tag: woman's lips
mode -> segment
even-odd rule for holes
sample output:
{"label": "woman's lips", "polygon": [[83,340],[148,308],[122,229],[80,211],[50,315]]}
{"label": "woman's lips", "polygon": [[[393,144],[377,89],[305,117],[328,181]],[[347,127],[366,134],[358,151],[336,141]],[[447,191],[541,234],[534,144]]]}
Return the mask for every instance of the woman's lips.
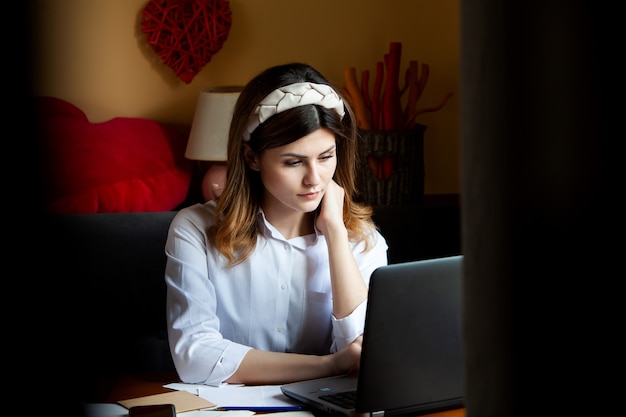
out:
{"label": "woman's lips", "polygon": [[318,197],[320,193],[318,192],[310,192],[312,193],[300,194],[301,198],[302,197],[309,200],[314,200]]}

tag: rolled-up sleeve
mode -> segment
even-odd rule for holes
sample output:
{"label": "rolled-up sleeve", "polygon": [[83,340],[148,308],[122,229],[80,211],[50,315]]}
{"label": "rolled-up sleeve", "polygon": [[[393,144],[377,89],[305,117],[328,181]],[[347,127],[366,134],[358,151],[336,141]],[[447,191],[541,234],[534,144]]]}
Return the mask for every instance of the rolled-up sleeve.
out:
{"label": "rolled-up sleeve", "polygon": [[209,277],[206,249],[206,226],[200,215],[207,217],[207,213],[199,213],[186,210],[175,217],[171,225],[166,244],[166,263],[165,278],[167,286],[166,306],[169,344],[173,361],[179,376],[183,382],[218,386],[235,372],[246,354],[251,348],[223,338],[219,330],[219,320],[216,313],[217,305],[214,289]]}

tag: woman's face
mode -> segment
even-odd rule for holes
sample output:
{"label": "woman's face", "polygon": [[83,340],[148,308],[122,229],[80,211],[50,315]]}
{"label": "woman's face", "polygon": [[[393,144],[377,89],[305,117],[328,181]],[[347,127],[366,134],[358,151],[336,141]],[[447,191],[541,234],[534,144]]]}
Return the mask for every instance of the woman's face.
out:
{"label": "woman's face", "polygon": [[263,206],[266,211],[273,209],[283,210],[287,208],[301,212],[313,212],[319,205],[328,184],[332,180],[337,164],[335,136],[332,132],[326,129],[319,129],[296,141],[281,147],[266,149],[261,155],[256,157],[253,168],[259,171],[265,190]]}

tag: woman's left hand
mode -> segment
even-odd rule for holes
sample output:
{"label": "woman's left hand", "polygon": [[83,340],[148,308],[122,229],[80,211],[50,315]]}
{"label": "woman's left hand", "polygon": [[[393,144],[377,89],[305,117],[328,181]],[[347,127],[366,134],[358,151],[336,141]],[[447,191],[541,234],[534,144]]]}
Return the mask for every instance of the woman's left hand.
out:
{"label": "woman's left hand", "polygon": [[343,227],[343,209],[345,193],[343,188],[338,185],[333,179],[328,184],[323,198],[321,202],[320,212],[317,218],[316,226],[322,234],[327,235],[330,227],[334,225],[338,225]]}

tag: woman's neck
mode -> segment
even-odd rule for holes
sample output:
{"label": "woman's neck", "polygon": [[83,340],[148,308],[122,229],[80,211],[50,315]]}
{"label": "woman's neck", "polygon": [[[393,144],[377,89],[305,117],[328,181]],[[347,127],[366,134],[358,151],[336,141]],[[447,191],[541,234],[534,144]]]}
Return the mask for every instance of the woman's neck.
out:
{"label": "woman's neck", "polygon": [[264,210],[265,216],[268,222],[272,224],[283,236],[286,239],[291,239],[295,237],[303,236],[314,233],[314,213],[304,213],[291,210],[279,213],[272,211],[268,212]]}

